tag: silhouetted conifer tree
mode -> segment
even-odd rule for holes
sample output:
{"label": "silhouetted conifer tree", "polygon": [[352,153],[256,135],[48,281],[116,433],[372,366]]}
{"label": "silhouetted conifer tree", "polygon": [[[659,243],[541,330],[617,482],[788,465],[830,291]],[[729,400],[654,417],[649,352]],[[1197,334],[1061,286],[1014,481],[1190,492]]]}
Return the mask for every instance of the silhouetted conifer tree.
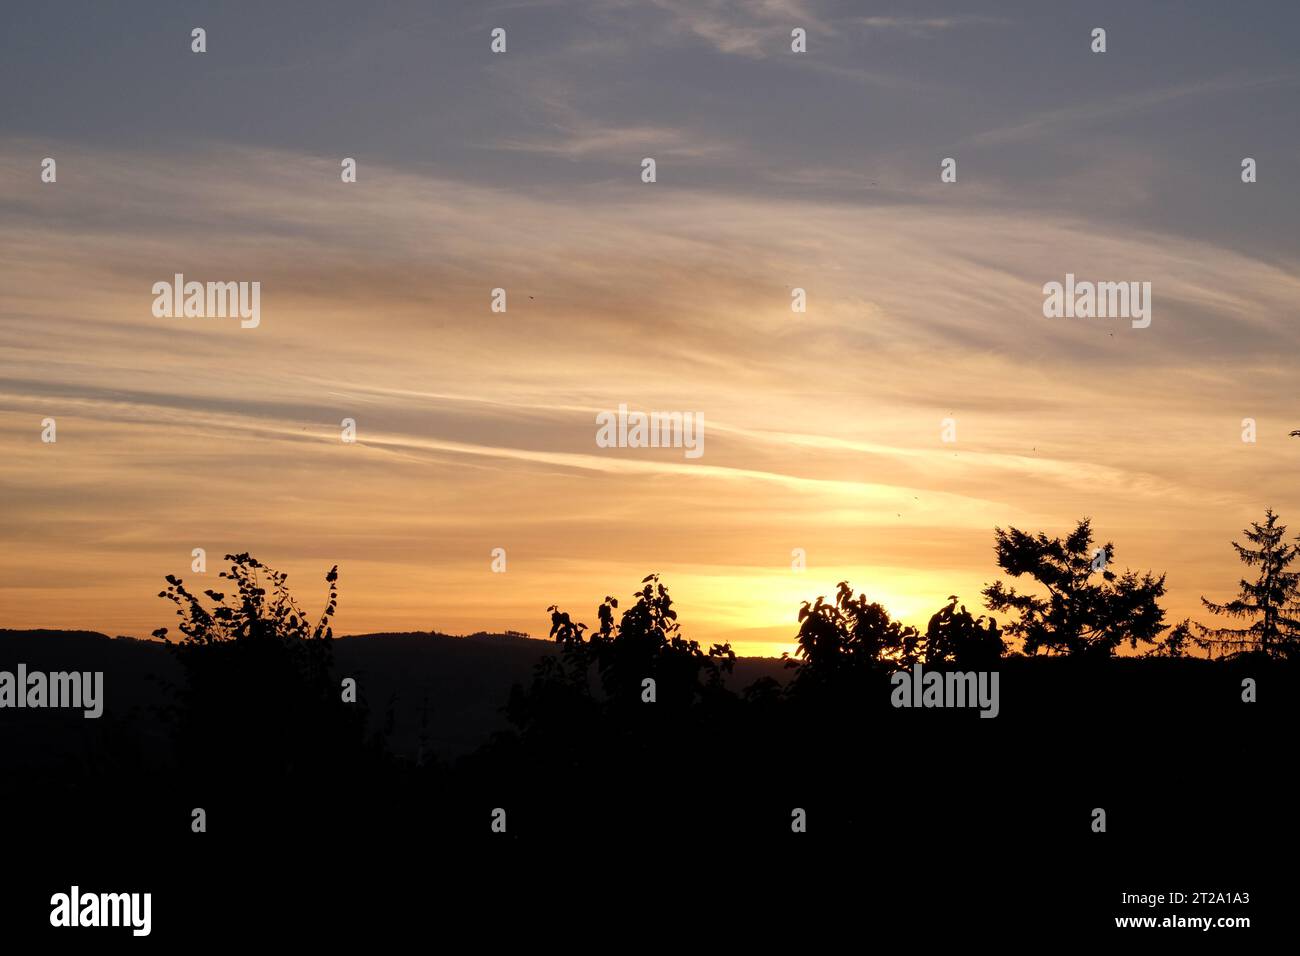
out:
{"label": "silhouetted conifer tree", "polygon": [[1140,642],[1152,643],[1167,626],[1163,623],[1164,611],[1156,602],[1165,592],[1165,578],[1131,572],[1117,575],[1109,569],[1115,551],[1111,543],[1094,550],[1090,521],[1084,518],[1066,539],[1029,534],[1018,529],[995,529],[997,564],[1014,579],[1026,575],[1044,587],[1046,595],[1020,593],[998,581],[983,590],[987,606],[994,611],[1009,611],[1019,615],[1006,625],[1006,634],[1022,639],[1025,654],[1034,655],[1041,649],[1069,655],[1111,655],[1122,642],[1136,648]]}
{"label": "silhouetted conifer tree", "polygon": [[1231,542],[1244,565],[1259,569],[1254,580],[1240,579],[1238,598],[1225,604],[1216,604],[1202,596],[1202,603],[1214,613],[1252,622],[1243,628],[1215,628],[1198,625],[1202,635],[1198,643],[1210,650],[1218,650],[1220,655],[1236,652],[1257,651],[1272,657],[1294,656],[1300,647],[1300,621],[1295,615],[1297,604],[1300,600],[1300,572],[1288,570],[1300,554],[1300,547],[1285,543],[1286,526],[1278,523],[1278,516],[1270,509],[1266,510],[1264,523],[1254,522],[1243,532],[1253,548]]}

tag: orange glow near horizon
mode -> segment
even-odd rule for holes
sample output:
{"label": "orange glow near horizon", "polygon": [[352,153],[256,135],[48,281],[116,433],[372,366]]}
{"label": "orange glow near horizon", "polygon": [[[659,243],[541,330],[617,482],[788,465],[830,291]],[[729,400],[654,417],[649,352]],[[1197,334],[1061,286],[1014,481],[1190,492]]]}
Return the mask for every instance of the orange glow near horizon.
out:
{"label": "orange glow near horizon", "polygon": [[[325,570],[341,565],[337,632],[517,630],[544,637],[551,603],[590,623],[607,593],[626,607],[644,574],[661,572],[688,638],[774,656],[793,647],[799,606],[845,581],[919,629],[954,594],[979,615],[981,587],[995,579],[994,526],[1062,534],[1090,515],[1100,542],[1115,542],[1117,567],[1168,573],[1167,621],[1204,615],[1198,598],[1227,599],[1241,574],[1228,543],[1270,504],[1299,529],[1290,372],[1252,357],[1207,348],[1187,315],[1273,323],[1300,297],[1294,275],[1204,241],[1078,232],[1069,219],[986,204],[941,208],[922,202],[868,207],[679,190],[646,202],[601,184],[588,188],[584,207],[369,165],[367,188],[339,199],[328,162],[280,152],[241,149],[175,166],[112,153],[83,173],[88,180],[47,192],[27,173],[3,176],[4,203],[33,212],[21,227],[0,224],[0,240],[25,252],[0,260],[9,311],[0,417],[3,549],[0,553],[0,627],[83,628],[142,637],[173,619],[157,593],[167,572],[190,580],[191,549],[206,548],[211,588],[224,553],[246,551],[285,572],[306,611],[319,611]],[[1077,273],[1148,276],[1165,295],[1148,330],[1043,320],[1041,278],[1063,273],[1053,252],[1070,240]],[[150,284],[177,271],[262,281],[262,324],[152,316]],[[706,422],[705,455],[596,446],[596,414],[625,403],[635,410],[699,412]],[[149,228],[68,231],[58,218],[92,214]],[[0,140],[0,166],[16,171],[31,151]],[[190,219],[155,224],[152,210],[183,201]],[[294,237],[268,236],[254,220],[267,208]],[[486,289],[508,287],[509,312],[492,314]],[[789,288],[811,289],[807,314],[791,314]],[[1259,421],[1258,443],[1240,440],[1245,413]],[[39,441],[44,418],[58,420],[57,444]],[[357,442],[340,441],[342,419],[357,420]],[[492,549],[506,549],[508,571],[491,572]],[[795,548],[807,552],[807,570],[791,569]],[[943,419],[955,420],[956,442],[944,442]],[[433,223],[449,245],[430,252]],[[250,222],[225,214],[235,200]]]}

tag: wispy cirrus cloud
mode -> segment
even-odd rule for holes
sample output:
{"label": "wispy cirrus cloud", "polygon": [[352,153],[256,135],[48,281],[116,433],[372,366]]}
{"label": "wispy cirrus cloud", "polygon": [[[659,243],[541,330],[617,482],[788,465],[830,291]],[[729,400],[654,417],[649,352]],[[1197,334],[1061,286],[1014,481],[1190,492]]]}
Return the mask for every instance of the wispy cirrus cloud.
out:
{"label": "wispy cirrus cloud", "polygon": [[962,141],[975,145],[1011,144],[1028,141],[1057,131],[1142,114],[1180,101],[1267,88],[1283,88],[1300,84],[1300,72],[1284,71],[1264,74],[1236,74],[1124,94],[1034,114],[1013,124],[983,131],[967,137]]}
{"label": "wispy cirrus cloud", "polygon": [[833,28],[830,23],[815,13],[811,5],[800,0],[651,0],[653,6],[668,16],[670,31],[703,40],[721,53],[754,57],[764,57],[780,52],[788,52],[791,28],[800,27],[812,33],[829,33]]}
{"label": "wispy cirrus cloud", "polygon": [[[149,570],[174,570],[177,540],[289,554],[291,567],[327,553],[346,564],[360,598],[341,612],[343,629],[427,625],[421,586],[432,562],[464,595],[439,597],[442,613],[473,631],[485,584],[475,576],[482,554],[497,543],[531,557],[499,625],[532,629],[537,610],[607,572],[669,554],[704,580],[738,574],[738,552],[773,563],[803,541],[846,576],[866,535],[895,562],[879,586],[941,604],[951,581],[930,596],[911,569],[947,561],[959,581],[978,584],[993,522],[1064,526],[1086,509],[1100,524],[1140,530],[1149,564],[1191,572],[1169,556],[1185,516],[1213,500],[1233,522],[1260,494],[1287,503],[1286,469],[1256,471],[1287,451],[1266,441],[1244,457],[1238,423],[1248,413],[1285,443],[1289,380],[1274,358],[1300,348],[1296,264],[1259,261],[1206,240],[1108,228],[1108,223],[968,197],[961,204],[902,193],[886,206],[597,183],[551,195],[489,187],[367,163],[363,189],[339,186],[335,163],[313,155],[224,145],[205,155],[105,152],[58,192],[3,176],[0,283],[12,290],[0,310],[0,425],[9,550],[5,604],[36,616],[45,599],[37,573],[97,558],[115,628],[148,633]],[[1157,293],[1150,330],[1043,319],[1041,284],[1065,273],[1152,279]],[[246,331],[211,320],[154,318],[149,284],[175,271],[264,282],[262,327]],[[594,412],[619,405],[704,413],[707,451],[701,462],[594,446]],[[26,156],[68,152],[58,143],[0,143],[0,169],[21,169]],[[35,439],[44,416],[60,420],[57,450]],[[725,638],[723,616],[695,621],[695,633]],[[488,290],[509,289],[509,312],[489,313]],[[951,447],[938,438],[942,418],[954,418],[961,438]],[[359,421],[357,445],[339,443],[342,418]],[[808,290],[809,312],[790,312],[792,287]]]}
{"label": "wispy cirrus cloud", "polygon": [[881,16],[854,17],[848,21],[869,31],[888,32],[898,32],[920,37],[930,36],[936,33],[968,27],[1004,24],[1009,22],[1002,18],[987,16],[953,15],[949,16],[917,17]]}
{"label": "wispy cirrus cloud", "polygon": [[492,148],[572,159],[598,158],[626,163],[635,162],[643,155],[691,160],[709,159],[720,160],[737,152],[736,146],[718,141],[707,134],[675,128],[651,125],[627,126],[603,126],[590,121],[580,126],[555,129],[553,133],[526,139],[506,137],[491,144]]}

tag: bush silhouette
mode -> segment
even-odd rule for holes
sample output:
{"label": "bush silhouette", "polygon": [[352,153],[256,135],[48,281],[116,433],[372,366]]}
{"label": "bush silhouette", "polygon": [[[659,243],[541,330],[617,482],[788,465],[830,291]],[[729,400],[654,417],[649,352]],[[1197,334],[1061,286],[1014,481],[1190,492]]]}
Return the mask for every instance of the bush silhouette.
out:
{"label": "bush silhouette", "polygon": [[963,604],[957,611],[958,599],[955,595],[949,598],[949,603],[930,618],[925,637],[925,660],[927,664],[951,664],[959,668],[984,669],[993,667],[1006,652],[1007,648],[995,620],[990,618],[985,626],[983,616],[975,619]]}
{"label": "bush silhouette", "polygon": [[[574,622],[569,614],[552,605],[550,636],[560,644],[559,656],[547,656],[538,665],[530,698],[521,692],[511,699],[510,717],[518,726],[527,727],[533,720],[538,702],[544,699],[554,705],[566,700],[565,707],[583,710],[596,703],[618,710],[642,702],[643,681],[649,677],[655,681],[656,703],[670,707],[686,707],[723,693],[723,678],[733,669],[735,656],[729,645],[714,645],[705,653],[697,642],[683,637],[667,590],[655,573],[644,578],[635,602],[615,625],[616,598],[607,597],[597,610],[599,627],[588,635],[588,625]],[[593,673],[599,683],[592,684]]]}
{"label": "bush silhouette", "polygon": [[[261,785],[333,775],[363,750],[365,716],[359,705],[343,703],[339,684],[332,678],[332,618],[337,606],[337,566],[325,576],[329,587],[327,606],[313,626],[288,591],[286,574],[274,571],[246,553],[225,556],[231,567],[218,576],[231,582],[233,593],[206,590],[207,605],[174,575],[167,575],[167,588],[158,595],[176,604],[181,639],[171,645],[185,675],[176,712],[178,753],[183,770],[193,779],[228,787],[248,778]],[[167,641],[167,628],[158,628],[153,634]]]}
{"label": "bush silhouette", "polygon": [[[514,730],[497,736],[478,763],[499,780],[515,779],[522,773],[546,793],[559,793],[583,779],[612,788],[643,786],[648,779],[667,781],[675,774],[653,769],[707,763],[717,756],[709,744],[710,730],[718,717],[732,712],[741,702],[724,684],[736,658],[729,645],[713,645],[708,651],[682,635],[669,593],[655,573],[644,578],[633,603],[616,622],[617,600],[608,596],[597,610],[599,625],[594,631],[552,605],[550,634],[560,648],[537,663],[530,687],[513,686],[504,713]],[[653,680],[654,700],[649,702],[645,680]]]}
{"label": "bush silhouette", "polygon": [[873,674],[887,668],[907,667],[922,656],[923,640],[917,629],[894,620],[882,605],[868,600],[865,594],[854,595],[848,582],[839,582],[833,604],[820,595],[814,603],[803,602],[798,615],[799,625],[795,655],[782,654],[787,666],[795,670],[788,693],[797,700],[823,696],[829,699],[850,697],[863,691]]}

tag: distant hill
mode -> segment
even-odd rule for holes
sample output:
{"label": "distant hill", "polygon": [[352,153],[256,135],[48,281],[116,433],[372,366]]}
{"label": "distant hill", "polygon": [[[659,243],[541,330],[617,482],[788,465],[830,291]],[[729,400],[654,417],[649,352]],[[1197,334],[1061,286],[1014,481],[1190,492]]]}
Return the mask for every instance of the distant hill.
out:
{"label": "distant hill", "polygon": [[[356,677],[361,696],[369,708],[372,728],[381,728],[393,716],[388,745],[394,753],[414,758],[419,752],[421,735],[425,736],[427,751],[445,760],[467,753],[507,726],[500,712],[514,683],[527,683],[538,660],[555,649],[554,643],[513,632],[502,634],[481,632],[462,637],[429,632],[363,634],[334,639],[335,667],[339,677]],[[147,732],[156,721],[152,709],[167,703],[167,687],[181,676],[165,643],[86,631],[0,629],[0,670],[12,671],[19,661],[38,671],[102,671],[105,676],[106,717],[131,720]],[[0,723],[0,750],[18,757],[18,764],[53,766],[65,759],[79,760],[87,752],[86,735],[100,730],[77,714],[64,711],[25,711],[12,711],[13,719]],[[766,675],[784,682],[787,672],[778,659],[740,658],[729,684],[739,689]],[[51,734],[63,745],[51,746]]]}

